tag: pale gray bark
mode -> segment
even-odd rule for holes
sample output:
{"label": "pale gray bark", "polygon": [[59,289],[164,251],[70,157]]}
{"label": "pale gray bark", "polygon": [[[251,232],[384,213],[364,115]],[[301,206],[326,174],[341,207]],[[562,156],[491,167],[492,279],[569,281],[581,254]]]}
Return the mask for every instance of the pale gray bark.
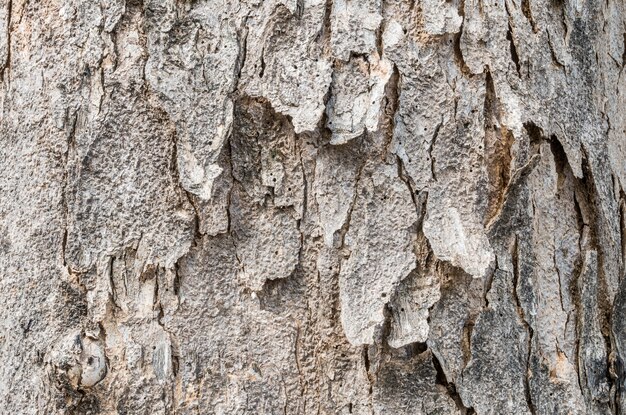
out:
{"label": "pale gray bark", "polygon": [[623,268],[626,249],[626,7],[622,0],[0,0],[0,362],[0,414],[626,414],[626,285]]}

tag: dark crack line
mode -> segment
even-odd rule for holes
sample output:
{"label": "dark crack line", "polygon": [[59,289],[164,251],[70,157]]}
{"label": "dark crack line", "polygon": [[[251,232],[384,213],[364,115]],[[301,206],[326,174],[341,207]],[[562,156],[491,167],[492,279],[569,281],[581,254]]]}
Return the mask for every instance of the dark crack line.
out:
{"label": "dark crack line", "polygon": [[345,248],[345,238],[349,230],[352,218],[353,211],[355,207],[357,200],[358,196],[358,192],[362,174],[366,164],[364,161],[357,173],[354,183],[354,194],[348,211],[346,217],[346,219],[340,230],[340,234],[341,238],[340,248]]}
{"label": "dark crack line", "polygon": [[520,79],[522,77],[521,72],[521,66],[518,53],[513,34],[513,30],[512,19],[509,9],[509,3],[505,1],[505,9],[507,13],[508,17],[508,28],[506,37],[509,42],[509,46],[511,58],[516,67],[517,72]]}
{"label": "dark crack line", "polygon": [[532,395],[530,391],[529,376],[530,365],[532,350],[532,342],[534,334],[534,331],[525,318],[524,312],[517,290],[519,279],[519,248],[517,235],[515,235],[512,251],[513,273],[513,277],[512,288],[517,312],[527,333],[528,337],[527,343],[528,351],[526,362],[526,369],[524,377],[524,393],[527,404],[532,415],[537,414],[536,409],[532,399]]}
{"label": "dark crack line", "polygon": [[431,174],[433,181],[437,181],[435,170],[435,158],[433,155],[433,150],[441,128],[444,122],[443,114],[440,123],[436,127],[432,137],[430,143],[428,150],[428,154],[430,159]]}
{"label": "dark crack line", "polygon": [[6,34],[7,55],[5,60],[2,64],[2,71],[0,74],[0,81],[4,82],[5,75],[5,71],[9,71],[11,62],[11,35],[12,13],[12,0],[8,0],[7,7],[7,12],[6,27],[7,25]]}
{"label": "dark crack line", "polygon": [[473,407],[466,407],[457,391],[454,383],[448,381],[445,373],[439,360],[433,351],[431,349],[432,363],[434,368],[436,372],[436,384],[443,386],[446,390],[448,395],[454,402],[457,408],[463,414],[468,415],[474,412]]}

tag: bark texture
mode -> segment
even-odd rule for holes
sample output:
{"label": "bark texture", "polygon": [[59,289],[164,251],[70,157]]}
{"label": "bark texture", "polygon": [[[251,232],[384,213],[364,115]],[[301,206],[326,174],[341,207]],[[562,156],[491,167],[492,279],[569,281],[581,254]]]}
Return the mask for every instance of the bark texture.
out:
{"label": "bark texture", "polygon": [[626,414],[626,70],[626,4],[617,0],[0,0],[0,414],[547,414]]}

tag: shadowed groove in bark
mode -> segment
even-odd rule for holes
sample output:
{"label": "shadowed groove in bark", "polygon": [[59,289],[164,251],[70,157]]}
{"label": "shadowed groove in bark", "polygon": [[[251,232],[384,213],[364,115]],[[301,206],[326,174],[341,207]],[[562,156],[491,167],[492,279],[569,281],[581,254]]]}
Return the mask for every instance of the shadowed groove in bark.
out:
{"label": "shadowed groove in bark", "polygon": [[534,336],[534,332],[532,328],[528,323],[525,317],[523,309],[519,298],[517,292],[519,277],[519,254],[517,237],[515,237],[512,250],[513,274],[513,295],[517,312],[528,334],[528,339],[527,344],[528,352],[526,360],[526,372],[524,376],[524,394],[528,407],[533,415],[537,414],[530,390],[528,377],[530,372],[531,346]]}
{"label": "shadowed groove in bark", "polygon": [[[434,353],[432,355],[432,362],[437,374],[436,380],[437,384],[442,385],[446,390],[449,396],[451,397],[462,414],[467,415],[471,415],[476,413],[472,407],[468,408],[464,406],[461,398],[458,394],[455,387],[454,383],[448,381],[439,361]],[[428,346],[424,345],[426,348]]]}

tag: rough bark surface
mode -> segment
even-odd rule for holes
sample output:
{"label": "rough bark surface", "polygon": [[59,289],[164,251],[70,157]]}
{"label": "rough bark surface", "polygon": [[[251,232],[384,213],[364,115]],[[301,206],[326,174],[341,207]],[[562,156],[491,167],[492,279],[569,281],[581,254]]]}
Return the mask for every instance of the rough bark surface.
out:
{"label": "rough bark surface", "polygon": [[619,0],[0,0],[0,414],[626,414],[626,48],[626,4]]}

